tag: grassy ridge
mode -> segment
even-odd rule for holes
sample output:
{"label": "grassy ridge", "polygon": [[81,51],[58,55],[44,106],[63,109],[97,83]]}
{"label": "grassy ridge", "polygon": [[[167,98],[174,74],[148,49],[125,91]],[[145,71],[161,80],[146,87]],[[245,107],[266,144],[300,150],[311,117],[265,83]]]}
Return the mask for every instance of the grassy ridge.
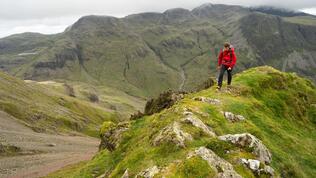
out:
{"label": "grassy ridge", "polygon": [[[172,144],[165,143],[159,146],[152,146],[151,142],[160,130],[174,121],[179,121],[182,117],[182,109],[187,108],[209,114],[209,116],[198,115],[203,122],[213,128],[217,135],[241,133],[248,132],[259,138],[272,153],[272,167],[276,170],[277,174],[286,177],[311,177],[316,174],[315,169],[316,142],[315,144],[316,129],[315,114],[316,93],[315,86],[309,81],[291,73],[282,73],[270,67],[258,67],[243,72],[235,76],[232,92],[216,92],[215,87],[200,92],[187,95],[182,101],[170,108],[159,113],[133,121],[130,129],[124,133],[122,142],[118,148],[112,152],[105,150],[98,153],[91,161],[84,165],[80,165],[76,170],[70,173],[61,171],[59,175],[70,177],[92,177],[105,173],[110,177],[120,177],[128,167],[130,177],[134,176],[141,171],[155,165],[168,169],[167,173],[161,173],[157,176],[164,176],[171,177],[175,174],[185,178],[192,173],[205,177],[213,174],[211,170],[207,169],[203,160],[195,159],[184,159],[189,152],[201,146],[206,146],[211,149],[218,155],[230,162],[238,173],[244,177],[254,177],[253,173],[235,161],[239,158],[254,158],[253,154],[248,150],[241,149],[225,142],[219,141],[204,134],[197,128],[187,125],[182,126],[182,129],[193,136],[193,141],[188,141],[185,148],[180,148]],[[246,120],[242,122],[232,123],[226,120],[220,111],[230,111],[244,116]],[[220,99],[223,104],[218,106],[211,105],[192,100],[195,96],[202,96]],[[236,150],[227,153],[223,150]]]}

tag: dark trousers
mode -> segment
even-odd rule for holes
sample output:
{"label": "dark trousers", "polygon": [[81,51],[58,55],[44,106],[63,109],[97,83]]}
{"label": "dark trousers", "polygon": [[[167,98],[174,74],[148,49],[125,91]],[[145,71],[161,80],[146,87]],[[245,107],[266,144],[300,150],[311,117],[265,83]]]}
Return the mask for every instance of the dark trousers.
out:
{"label": "dark trousers", "polygon": [[221,65],[220,72],[218,79],[218,86],[220,86],[221,88],[223,79],[223,77],[226,70],[228,75],[227,76],[228,81],[228,85],[230,85],[232,80],[232,69],[230,70],[227,69],[230,67],[223,65]]}

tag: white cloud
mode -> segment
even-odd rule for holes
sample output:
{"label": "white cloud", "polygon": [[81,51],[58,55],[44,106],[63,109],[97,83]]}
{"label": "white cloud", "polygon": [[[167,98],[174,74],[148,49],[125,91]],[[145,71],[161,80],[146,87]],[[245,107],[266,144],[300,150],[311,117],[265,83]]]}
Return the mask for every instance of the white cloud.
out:
{"label": "white cloud", "polygon": [[306,9],[301,9],[301,11],[302,11],[309,14],[316,15],[316,8],[304,8]]}

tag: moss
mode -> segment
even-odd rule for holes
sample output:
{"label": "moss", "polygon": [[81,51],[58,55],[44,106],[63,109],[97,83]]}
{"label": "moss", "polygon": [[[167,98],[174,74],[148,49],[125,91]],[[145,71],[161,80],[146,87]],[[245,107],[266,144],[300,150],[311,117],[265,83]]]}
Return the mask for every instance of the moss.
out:
{"label": "moss", "polygon": [[103,123],[100,130],[100,134],[102,134],[114,128],[115,128],[115,124],[113,122],[109,121],[107,121],[103,122]]}

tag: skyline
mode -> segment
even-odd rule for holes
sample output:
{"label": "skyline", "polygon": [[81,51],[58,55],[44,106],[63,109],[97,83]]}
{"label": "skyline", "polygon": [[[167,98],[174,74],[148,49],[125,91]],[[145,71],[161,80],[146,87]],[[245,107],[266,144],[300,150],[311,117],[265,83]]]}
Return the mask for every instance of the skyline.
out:
{"label": "skyline", "polygon": [[[123,17],[131,14],[135,14],[145,12],[159,12],[161,13],[168,9],[177,8],[185,8],[190,10],[203,4],[208,3],[218,4],[217,1],[212,1],[198,0],[193,2],[183,1],[181,4],[179,0],[176,0],[171,3],[165,3],[164,5],[160,6],[155,5],[152,1],[145,3],[143,0],[142,3],[131,6],[120,7],[121,3],[115,3],[110,7],[105,4],[101,7],[101,1],[93,0],[99,3],[100,7],[96,8],[91,8],[95,6],[89,6],[86,4],[87,0],[79,0],[77,5],[73,7],[69,6],[70,3],[63,4],[62,8],[55,12],[57,3],[53,4],[50,0],[52,4],[38,4],[38,7],[46,6],[45,7],[51,6],[47,11],[30,5],[26,6],[22,3],[27,3],[28,1],[39,2],[39,0],[21,0],[18,8],[24,9],[18,13],[14,13],[7,8],[13,1],[4,0],[3,2],[0,2],[1,7],[7,10],[0,11],[0,38],[1,38],[15,34],[27,32],[33,32],[45,34],[53,34],[60,33],[77,21],[80,17],[88,15],[107,15],[117,17]],[[275,7],[286,8],[293,10],[301,11],[309,14],[316,15],[316,1],[315,4],[312,8],[304,8],[305,6],[297,6],[298,10],[290,7],[288,2],[286,7],[274,4]],[[255,6],[255,4],[248,1],[241,3],[241,1],[235,0],[225,0],[219,2],[231,2],[226,5],[241,5],[246,7]],[[265,2],[272,3],[267,1],[261,0],[259,2]],[[266,5],[270,6],[272,5],[261,3],[261,5]],[[66,2],[70,2],[74,0],[66,0]],[[134,0],[138,2],[142,0]],[[125,1],[124,0],[120,0],[119,2]],[[1,4],[7,1],[7,3]],[[107,1],[109,4],[111,1]]]}

